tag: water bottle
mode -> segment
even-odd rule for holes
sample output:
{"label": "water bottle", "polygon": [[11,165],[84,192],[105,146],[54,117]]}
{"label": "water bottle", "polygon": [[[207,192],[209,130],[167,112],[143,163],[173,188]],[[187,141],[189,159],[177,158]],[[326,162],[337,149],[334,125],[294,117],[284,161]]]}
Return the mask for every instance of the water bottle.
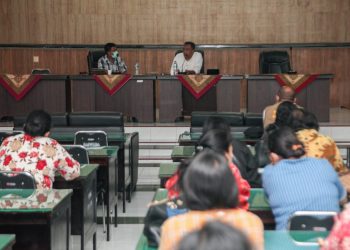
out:
{"label": "water bottle", "polygon": [[135,66],[135,75],[139,75],[139,71],[140,67],[139,63],[136,63]]}
{"label": "water bottle", "polygon": [[178,66],[176,60],[173,64],[173,75],[177,75],[178,73]]}

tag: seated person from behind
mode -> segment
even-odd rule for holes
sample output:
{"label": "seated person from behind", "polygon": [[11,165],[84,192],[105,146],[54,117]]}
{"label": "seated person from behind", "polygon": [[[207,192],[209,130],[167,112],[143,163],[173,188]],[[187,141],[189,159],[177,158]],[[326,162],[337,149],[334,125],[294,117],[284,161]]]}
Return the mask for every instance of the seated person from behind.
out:
{"label": "seated person from behind", "polygon": [[349,172],[346,166],[344,165],[342,157],[338,148],[336,144],[333,139],[320,133],[319,132],[319,126],[318,121],[316,117],[313,113],[306,111],[302,109],[297,109],[292,112],[291,119],[291,126],[294,130],[300,142],[302,142],[304,146],[308,157],[323,158],[328,160],[329,162],[339,174],[343,174]]}
{"label": "seated person from behind", "polygon": [[116,44],[112,43],[107,43],[104,47],[105,55],[101,57],[98,61],[98,67],[99,69],[110,70],[115,73],[124,73],[128,70],[126,65],[119,55],[118,50],[117,52]]}
{"label": "seated person from behind", "polygon": [[276,226],[276,230],[286,230],[289,218],[297,211],[329,211],[340,212],[340,203],[346,201],[346,192],[333,168],[327,160],[308,157],[304,157],[305,151],[303,144],[299,141],[291,128],[284,127],[273,131],[269,136],[268,142],[271,164],[265,167],[263,174],[263,187],[275,218]]}
{"label": "seated person from behind", "polygon": [[263,112],[263,123],[265,130],[269,125],[274,123],[276,119],[276,113],[278,108],[281,103],[286,101],[294,103],[296,103],[295,91],[290,87],[286,86],[282,86],[275,97],[276,101],[276,103],[272,105],[265,108]]}
{"label": "seated person from behind", "polygon": [[54,140],[49,138],[51,123],[51,118],[49,114],[44,111],[38,110],[30,113],[27,118],[24,128],[24,134],[20,134],[6,138],[3,142],[0,148],[0,171],[6,171],[21,172],[25,171],[33,174],[38,189],[51,189],[56,173],[58,173],[67,180],[71,180],[80,176],[80,166],[78,162],[73,159],[65,149]]}
{"label": "seated person from behind", "polygon": [[248,211],[238,208],[239,203],[238,196],[239,191],[234,177],[231,170],[227,165],[227,160],[221,155],[209,149],[206,149],[198,154],[190,164],[183,177],[183,194],[184,202],[190,212],[172,217],[165,221],[162,227],[159,250],[173,250],[177,246],[184,235],[195,230],[201,229],[208,221],[219,220],[242,231],[244,235],[248,238],[256,250],[264,249],[263,224],[259,217]]}
{"label": "seated person from behind", "polygon": [[190,233],[184,236],[181,241],[177,249],[178,250],[236,250],[253,250],[251,244],[246,236],[239,230],[227,224],[217,221],[212,221],[214,222],[209,222],[201,229]]}
{"label": "seated person from behind", "polygon": [[201,69],[203,64],[203,58],[201,53],[197,52],[195,52],[195,44],[189,41],[184,43],[183,48],[183,52],[178,54],[175,56],[171,65],[170,74],[173,75],[175,74],[173,66],[176,61],[178,71],[181,73],[192,74],[200,74]]}

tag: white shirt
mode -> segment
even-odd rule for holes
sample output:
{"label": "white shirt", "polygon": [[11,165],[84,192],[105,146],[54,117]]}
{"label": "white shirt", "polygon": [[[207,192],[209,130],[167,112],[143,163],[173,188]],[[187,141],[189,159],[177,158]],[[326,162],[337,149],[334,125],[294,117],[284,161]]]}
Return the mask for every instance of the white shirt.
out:
{"label": "white shirt", "polygon": [[201,53],[197,52],[194,52],[194,53],[190,60],[186,60],[183,53],[180,53],[175,56],[171,66],[170,73],[172,75],[174,74],[173,69],[174,62],[176,61],[178,68],[179,72],[184,72],[187,70],[195,71],[196,74],[199,74],[202,67],[203,61],[203,59]]}

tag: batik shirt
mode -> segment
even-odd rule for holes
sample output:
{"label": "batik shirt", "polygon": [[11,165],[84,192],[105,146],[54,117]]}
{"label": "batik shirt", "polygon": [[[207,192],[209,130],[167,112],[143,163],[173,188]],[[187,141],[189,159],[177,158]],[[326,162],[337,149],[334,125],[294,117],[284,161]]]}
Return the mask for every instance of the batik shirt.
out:
{"label": "batik shirt", "polygon": [[127,71],[127,67],[124,61],[118,56],[117,60],[114,59],[114,62],[112,62],[108,59],[107,55],[103,55],[98,61],[98,68],[101,69],[108,70],[112,70],[112,72],[123,73]]}
{"label": "batik shirt", "polygon": [[34,137],[24,134],[20,134],[18,135],[9,137],[4,140],[0,148],[0,171],[6,171],[21,172],[25,171],[33,174],[38,189],[51,189],[54,181],[55,174],[58,173],[66,180],[72,180],[80,175],[80,166],[78,162],[73,159],[65,149],[54,140],[47,137]]}

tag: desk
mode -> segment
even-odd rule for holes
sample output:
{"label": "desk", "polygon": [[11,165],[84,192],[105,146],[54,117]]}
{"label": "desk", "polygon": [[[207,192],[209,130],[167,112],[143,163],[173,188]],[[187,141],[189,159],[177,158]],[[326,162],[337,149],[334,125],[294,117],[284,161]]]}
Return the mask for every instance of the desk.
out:
{"label": "desk", "polygon": [[3,250],[12,250],[13,247],[15,243],[15,235],[2,234],[1,236],[0,234],[0,249]]}
{"label": "desk", "polygon": [[[179,137],[178,141],[180,146],[195,146],[199,140],[202,134],[203,133],[195,133],[183,132]],[[258,141],[261,139],[254,139],[246,138],[244,134],[244,132],[240,132],[236,131],[238,132],[231,132],[232,137],[235,139],[247,143],[245,144],[253,145]]]}
{"label": "desk", "polygon": [[16,234],[16,242],[13,249],[24,249],[28,250],[37,249],[60,250],[65,249],[69,249],[70,243],[70,220],[71,202],[72,190],[18,190],[16,195],[20,195],[24,198],[4,196],[10,191],[6,190],[1,190],[0,194],[2,198],[0,200],[0,233],[12,234]]}
{"label": "desk", "polygon": [[[329,74],[323,74],[301,91],[297,96],[297,104],[314,113],[320,122],[329,122],[330,102],[330,85],[334,76]],[[265,107],[275,103],[275,96],[278,91],[280,86],[273,75],[250,75],[246,78],[248,91],[247,96],[247,112],[258,113],[262,113]]]}
{"label": "desk", "polygon": [[157,76],[159,95],[159,122],[173,122],[177,117],[182,116],[182,111],[185,111],[186,115],[194,111],[207,111],[209,110],[221,112],[240,112],[240,98],[241,83],[243,76],[239,75],[235,76],[231,75],[223,76],[216,85],[198,100],[195,99],[187,90],[183,90],[183,86],[177,78],[176,76]]}
{"label": "desk", "polygon": [[268,202],[265,197],[264,190],[261,188],[252,188],[250,194],[249,200],[248,202],[250,206],[249,207],[249,211],[250,211],[258,216],[262,221],[264,225],[265,229],[274,229],[275,227],[275,223],[273,214]]}
{"label": "desk", "polygon": [[168,179],[177,171],[179,163],[161,163],[160,165],[159,172],[158,177],[159,175],[160,183],[160,187],[163,188],[165,187],[165,184]]}
{"label": "desk", "polygon": [[87,165],[82,165],[80,171],[80,177],[77,178],[71,181],[67,181],[60,176],[56,176],[53,188],[58,189],[73,189],[71,214],[72,212],[71,221],[71,235],[81,235],[81,249],[83,250],[86,244],[92,237],[93,241],[93,249],[96,250],[96,235],[97,227],[96,220],[97,216],[96,201],[97,196],[96,192],[97,182],[97,177],[96,173],[99,165],[93,164]]}
{"label": "desk", "polygon": [[154,76],[133,76],[121,89],[111,96],[97,83],[91,75],[79,75],[75,76],[70,76],[72,111],[75,112],[111,111],[122,112],[124,115],[137,118],[138,122],[155,122],[154,103],[155,103],[154,96],[155,87],[154,89],[156,77]]}
{"label": "desk", "polygon": [[111,220],[110,215],[113,211],[114,208],[115,215],[114,222],[115,228],[117,225],[117,207],[118,185],[118,164],[117,157],[119,148],[116,146],[110,146],[96,149],[88,149],[90,163],[99,164],[100,166],[97,172],[97,179],[100,186],[105,192],[105,204],[107,208],[106,214],[107,236],[107,241],[111,240],[110,239],[110,222]]}
{"label": "desk", "polygon": [[67,79],[67,75],[42,75],[41,80],[24,96],[22,100],[18,101],[15,100],[1,84],[0,89],[0,117],[7,115],[14,116],[19,116],[26,115],[35,109],[43,109],[50,113],[64,113],[68,111],[66,102],[67,98],[66,91]]}
{"label": "desk", "polygon": [[171,156],[171,160],[172,158],[173,162],[180,162],[185,159],[189,159],[193,157],[195,154],[195,146],[175,146],[172,151]]}

